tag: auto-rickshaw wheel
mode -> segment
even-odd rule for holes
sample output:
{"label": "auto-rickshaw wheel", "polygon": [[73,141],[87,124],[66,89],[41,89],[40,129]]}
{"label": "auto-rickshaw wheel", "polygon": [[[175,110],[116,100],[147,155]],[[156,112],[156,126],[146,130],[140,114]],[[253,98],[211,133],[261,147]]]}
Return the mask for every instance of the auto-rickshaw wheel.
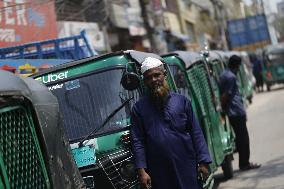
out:
{"label": "auto-rickshaw wheel", "polygon": [[251,103],[252,105],[252,96],[248,97],[247,99],[250,105]]}
{"label": "auto-rickshaw wheel", "polygon": [[271,89],[271,88],[270,84],[266,84],[267,90],[268,91],[272,90]]}
{"label": "auto-rickshaw wheel", "polygon": [[226,156],[222,164],[222,168],[224,176],[227,179],[229,179],[233,177],[233,164],[232,162],[233,158],[232,154],[230,154]]}

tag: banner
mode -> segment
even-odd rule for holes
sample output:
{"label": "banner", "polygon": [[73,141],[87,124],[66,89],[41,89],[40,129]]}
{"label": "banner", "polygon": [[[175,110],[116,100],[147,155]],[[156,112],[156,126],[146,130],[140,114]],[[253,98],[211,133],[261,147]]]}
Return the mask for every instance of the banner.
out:
{"label": "banner", "polygon": [[55,13],[54,0],[44,0],[46,1],[38,0],[2,0],[0,3],[0,48],[18,45],[25,43],[50,39],[57,38],[56,17]]}

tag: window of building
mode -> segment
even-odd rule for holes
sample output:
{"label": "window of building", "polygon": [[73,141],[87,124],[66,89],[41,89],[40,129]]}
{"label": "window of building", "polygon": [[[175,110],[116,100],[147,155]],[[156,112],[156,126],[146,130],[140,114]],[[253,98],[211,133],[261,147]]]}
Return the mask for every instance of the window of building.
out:
{"label": "window of building", "polygon": [[195,43],[196,41],[194,29],[194,25],[192,23],[188,22],[186,22],[186,28],[189,38],[189,42],[191,43]]}

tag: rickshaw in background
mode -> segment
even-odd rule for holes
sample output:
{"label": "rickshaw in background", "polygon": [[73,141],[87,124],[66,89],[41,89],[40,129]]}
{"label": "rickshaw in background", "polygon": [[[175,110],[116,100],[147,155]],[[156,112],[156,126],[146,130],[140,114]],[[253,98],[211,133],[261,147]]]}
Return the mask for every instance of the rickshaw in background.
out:
{"label": "rickshaw in background", "polygon": [[30,78],[21,78],[13,74],[6,71],[0,70],[0,163],[0,189],[7,189],[32,188],[44,189],[61,188],[84,188],[83,180],[71,156],[71,150],[68,141],[64,135],[57,100],[45,86],[38,82]]}
{"label": "rickshaw in background", "polygon": [[201,51],[200,53],[207,65],[209,71],[211,86],[213,87],[214,97],[214,103],[215,103],[218,110],[222,109],[221,108],[220,100],[219,83],[220,77],[224,70],[225,70],[225,66],[220,54],[216,51]]}
{"label": "rickshaw in background", "polygon": [[250,87],[251,91],[252,96],[253,94],[253,89],[255,88],[256,84],[256,80],[253,74],[253,65],[250,58],[250,53],[249,53],[245,51],[241,51],[240,54],[242,58],[242,60],[245,66],[245,70],[247,77],[248,75],[249,84],[253,86]]}
{"label": "rickshaw in background", "polygon": [[17,67],[6,65],[2,65],[1,67],[0,65],[0,70],[3,70],[8,71],[15,74],[17,69],[15,68]]}
{"label": "rickshaw in background", "polygon": [[280,45],[272,45],[265,48],[263,52],[263,58],[264,62],[263,71],[263,75],[264,81],[267,87],[267,90],[270,91],[271,86],[275,84],[284,83],[284,60],[283,62],[284,56],[284,45],[282,44],[278,44]]}
{"label": "rickshaw in background", "polygon": [[222,51],[201,51],[200,53],[203,58],[204,58],[209,70],[210,75],[214,78],[214,80],[218,85],[220,77],[220,76],[225,69],[226,67],[224,62],[221,56]]}
{"label": "rickshaw in background", "polygon": [[[211,172],[214,173],[220,165],[222,167],[225,178],[229,178],[233,177],[233,166],[232,168],[233,153],[235,148],[233,131],[225,118],[221,116],[221,108],[218,93],[218,88],[217,83],[212,80],[216,79],[209,73],[209,69],[203,57],[199,54],[194,52],[177,51],[162,56],[165,61],[169,66],[179,92],[191,99],[192,103],[200,124],[203,130],[213,162],[210,166]],[[205,185],[210,188],[212,183],[209,179]],[[214,66],[214,68],[218,69],[218,66]]]}
{"label": "rickshaw in background", "polygon": [[19,71],[18,75],[19,75],[23,77],[27,77],[37,72],[37,68],[36,67],[29,64],[26,64],[22,65],[18,67]]}

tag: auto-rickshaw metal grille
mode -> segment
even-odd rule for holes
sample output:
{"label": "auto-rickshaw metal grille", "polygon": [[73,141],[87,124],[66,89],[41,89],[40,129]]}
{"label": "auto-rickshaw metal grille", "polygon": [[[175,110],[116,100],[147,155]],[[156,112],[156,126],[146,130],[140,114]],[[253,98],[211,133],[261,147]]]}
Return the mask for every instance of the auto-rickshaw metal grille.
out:
{"label": "auto-rickshaw metal grille", "polygon": [[239,71],[237,75],[239,88],[240,90],[240,92],[244,98],[245,97],[248,96],[247,85],[248,87],[248,79],[245,72],[244,64],[241,64]]}
{"label": "auto-rickshaw metal grille", "polygon": [[38,139],[35,130],[33,121],[30,110],[21,106],[14,106],[0,109],[0,169],[6,188],[16,189],[23,188],[32,188],[43,189],[50,188],[49,180],[47,174],[42,154],[40,150]]}
{"label": "auto-rickshaw metal grille", "polygon": [[204,64],[199,64],[194,66],[188,70],[188,74],[190,82],[195,92],[198,99],[199,105],[200,103],[201,110],[203,113],[208,114],[214,110],[214,107],[212,103],[212,99],[210,91],[210,87],[208,84],[208,80],[206,72],[206,69]]}
{"label": "auto-rickshaw metal grille", "polygon": [[98,159],[99,165],[103,170],[112,184],[115,189],[128,189],[135,188],[138,184],[138,177],[136,173],[135,168],[133,161],[133,156],[129,149],[122,149],[118,151],[108,155],[106,155]]}

